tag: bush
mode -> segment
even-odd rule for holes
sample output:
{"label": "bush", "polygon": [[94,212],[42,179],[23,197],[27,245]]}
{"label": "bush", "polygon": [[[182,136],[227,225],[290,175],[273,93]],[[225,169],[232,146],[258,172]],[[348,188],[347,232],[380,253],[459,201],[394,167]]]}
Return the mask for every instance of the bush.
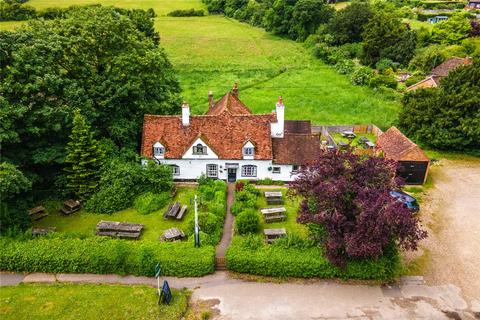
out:
{"label": "bush", "polygon": [[363,51],[363,47],[362,43],[349,43],[343,45],[339,47],[339,49],[346,58],[353,59],[357,58],[359,59],[362,55]]}
{"label": "bush", "polygon": [[[266,276],[312,278],[310,277],[329,278],[362,279],[375,279],[387,281],[393,279],[398,273],[400,263],[398,254],[396,249],[391,247],[386,250],[381,258],[375,259],[349,261],[344,269],[339,268],[333,265],[324,257],[322,249],[315,247],[298,249],[293,247],[286,249],[282,244],[268,245],[263,244],[259,246],[259,241],[254,237],[243,239],[240,237],[234,237],[233,241],[226,254],[228,270],[238,272]],[[281,241],[280,239],[275,242]]]}
{"label": "bush", "polygon": [[310,239],[306,239],[300,235],[296,233],[287,233],[287,235],[278,239],[273,242],[273,245],[286,249],[290,248],[305,249],[311,248],[316,246],[316,244],[314,240]]}
{"label": "bush", "polygon": [[377,70],[381,73],[384,73],[387,69],[395,70],[399,67],[398,63],[393,62],[392,60],[387,58],[383,58],[377,62],[375,66]]}
{"label": "bush", "polygon": [[167,16],[178,17],[183,17],[200,16],[204,16],[204,11],[202,10],[196,10],[192,8],[192,9],[179,10],[175,10],[168,13]]}
{"label": "bush", "polygon": [[185,242],[170,243],[150,242],[129,242],[122,240],[99,237],[89,237],[85,239],[71,238],[63,238],[57,235],[53,235],[48,237],[36,238],[32,240],[19,241],[3,237],[0,241],[2,249],[0,253],[0,269],[19,272],[83,273],[105,274],[109,273],[148,276],[154,276],[154,266],[159,262],[162,268],[162,275],[183,277],[192,276],[201,276],[214,272],[214,258],[215,252],[213,247],[209,246],[198,248],[193,247],[191,243]]}
{"label": "bush", "polygon": [[241,212],[236,218],[235,222],[235,226],[236,232],[240,234],[240,235],[244,235],[252,233],[257,233],[260,228],[260,218],[257,212],[253,209],[248,209]]}
{"label": "bush", "polygon": [[369,82],[369,86],[373,88],[385,87],[395,89],[397,88],[398,83],[394,77],[392,76],[380,75],[376,75],[371,78]]}
{"label": "bush", "polygon": [[127,162],[115,159],[105,166],[101,173],[100,186],[100,190],[89,199],[86,203],[86,209],[92,212],[106,214],[111,214],[117,211],[125,209],[132,206],[134,199],[140,194],[146,192],[160,193],[165,192],[170,192],[173,187],[173,181],[171,168],[165,165],[159,165],[150,161],[143,166],[138,163],[132,162]]}
{"label": "bush", "polygon": [[368,67],[364,66],[358,66],[354,71],[351,76],[351,80],[352,84],[357,85],[365,85],[369,84],[371,78],[373,77],[374,73],[372,69]]}
{"label": "bush", "polygon": [[418,82],[426,78],[422,75],[414,75],[410,77],[405,81],[405,84],[407,87],[417,83]]}
{"label": "bush", "polygon": [[159,210],[167,205],[171,198],[171,193],[165,192],[159,194],[155,194],[151,192],[148,192],[141,195],[135,199],[134,204],[134,208],[141,214],[148,214],[155,211]]}
{"label": "bush", "polygon": [[348,59],[342,59],[344,60],[340,60],[335,66],[336,71],[340,74],[348,74],[352,73],[355,68],[355,64],[352,60]]}

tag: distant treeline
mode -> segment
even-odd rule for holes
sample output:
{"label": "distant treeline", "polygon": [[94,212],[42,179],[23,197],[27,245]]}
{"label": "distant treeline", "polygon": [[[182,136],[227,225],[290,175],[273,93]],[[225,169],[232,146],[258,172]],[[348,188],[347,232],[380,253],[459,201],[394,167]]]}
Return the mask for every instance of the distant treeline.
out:
{"label": "distant treeline", "polygon": [[268,31],[297,40],[303,41],[311,34],[315,33],[318,27],[330,20],[333,15],[335,10],[322,0],[261,0],[257,1],[241,0],[202,0],[207,6],[210,13],[222,13],[229,17],[232,17],[240,21],[247,22],[254,26],[264,27]]}
{"label": "distant treeline", "polygon": [[[64,8],[55,7],[38,10],[31,6],[24,4],[29,0],[6,0],[2,1],[0,0],[0,21],[20,21],[41,18],[48,20],[67,17],[71,11],[79,7],[80,6],[71,6]],[[115,10],[122,14],[131,15],[142,14],[143,16],[146,12],[147,17],[152,18],[156,16],[155,11],[151,8],[147,10],[136,9],[130,10],[115,8]],[[92,7],[101,6],[98,4],[93,4]]]}

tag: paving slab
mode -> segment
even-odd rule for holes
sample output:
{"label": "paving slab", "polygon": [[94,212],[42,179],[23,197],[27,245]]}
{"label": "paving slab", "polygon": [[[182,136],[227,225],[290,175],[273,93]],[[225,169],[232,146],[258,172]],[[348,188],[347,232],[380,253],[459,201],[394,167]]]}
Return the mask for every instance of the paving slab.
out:
{"label": "paving slab", "polygon": [[121,283],[121,276],[113,274],[104,274],[106,275],[98,274],[74,274],[62,273],[57,275],[57,280],[60,282],[83,283],[106,283],[108,284]]}
{"label": "paving slab", "polygon": [[19,273],[0,272],[0,286],[12,286],[17,285],[23,281],[26,275]]}
{"label": "paving slab", "polygon": [[33,273],[26,275],[23,280],[24,283],[55,283],[56,279],[55,274],[41,273]]}

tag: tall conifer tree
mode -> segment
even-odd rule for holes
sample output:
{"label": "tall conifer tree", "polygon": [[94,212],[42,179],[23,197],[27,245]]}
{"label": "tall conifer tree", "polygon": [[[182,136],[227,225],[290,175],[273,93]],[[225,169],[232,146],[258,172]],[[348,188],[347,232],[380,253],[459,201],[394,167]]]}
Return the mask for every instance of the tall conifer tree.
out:
{"label": "tall conifer tree", "polygon": [[87,200],[91,195],[97,191],[99,183],[99,171],[103,163],[105,155],[98,142],[93,137],[90,126],[87,122],[85,117],[81,114],[79,109],[75,109],[74,114],[72,131],[69,137],[69,141],[66,147],[67,156],[65,162],[68,164],[66,169],[67,173],[68,182],[67,186],[71,189],[80,200]]}

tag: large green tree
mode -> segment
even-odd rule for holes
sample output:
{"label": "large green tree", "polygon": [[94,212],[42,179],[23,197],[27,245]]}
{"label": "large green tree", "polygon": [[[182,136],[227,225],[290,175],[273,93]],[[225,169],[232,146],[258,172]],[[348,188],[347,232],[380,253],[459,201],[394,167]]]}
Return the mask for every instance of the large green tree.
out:
{"label": "large green tree", "polygon": [[299,0],[295,5],[292,13],[293,21],[289,34],[294,39],[303,41],[311,34],[315,33],[320,24],[328,22],[333,15],[334,9],[328,5],[322,0]]}
{"label": "large green tree", "polygon": [[413,56],[417,41],[415,32],[411,30],[403,23],[398,15],[387,8],[377,8],[369,21],[365,26],[362,34],[364,47],[362,59],[362,62],[368,65],[373,65],[381,59],[386,58],[404,65],[408,63]]}
{"label": "large green tree", "polygon": [[172,67],[164,51],[158,44],[158,36],[153,30],[153,21],[148,13],[96,6],[69,10],[64,17],[46,21],[31,21],[24,27],[12,32],[0,31],[0,106],[2,156],[19,167],[34,183],[52,187],[53,182],[62,171],[65,154],[65,147],[71,127],[73,110],[77,108],[88,118],[97,137],[111,140],[119,147],[137,151],[144,113],[169,114],[178,112],[180,87]]}
{"label": "large green tree", "polygon": [[422,89],[406,94],[404,98],[403,108],[399,115],[399,125],[407,135],[412,137],[425,145],[439,149],[447,150],[468,151],[480,154],[480,94],[480,62],[476,60],[474,64],[456,69],[443,79],[439,88],[429,89]]}
{"label": "large green tree", "polygon": [[26,197],[25,193],[31,189],[31,181],[25,177],[21,171],[15,166],[6,162],[0,162],[0,231],[4,231],[13,227],[25,228],[29,222],[27,211],[29,201]]}
{"label": "large green tree", "polygon": [[333,37],[333,44],[340,45],[347,43],[362,42],[362,34],[364,30],[364,27],[368,22],[372,15],[372,10],[369,3],[359,2],[354,2],[343,9],[336,12],[332,19],[328,22],[328,31]]}
{"label": "large green tree", "polygon": [[98,142],[93,138],[93,134],[90,127],[85,118],[78,108],[74,113],[72,133],[69,138],[69,141],[66,147],[66,157],[65,161],[67,165],[66,169],[69,189],[81,200],[86,200],[98,190],[100,175],[99,173],[103,163],[105,155]]}
{"label": "large green tree", "polygon": [[439,22],[435,24],[432,30],[432,41],[443,44],[456,44],[469,36],[469,33],[472,27],[466,15],[462,13],[454,13],[448,20]]}

